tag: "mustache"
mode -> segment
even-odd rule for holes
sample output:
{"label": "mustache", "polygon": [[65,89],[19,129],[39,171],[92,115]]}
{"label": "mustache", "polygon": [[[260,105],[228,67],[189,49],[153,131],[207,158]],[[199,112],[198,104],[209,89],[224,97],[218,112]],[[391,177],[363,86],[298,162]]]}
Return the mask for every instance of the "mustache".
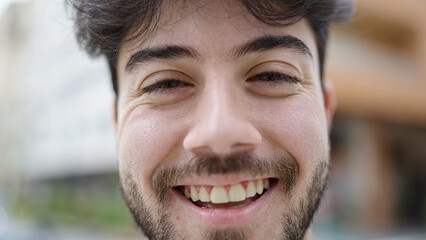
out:
{"label": "mustache", "polygon": [[274,176],[284,183],[282,185],[287,193],[291,191],[296,182],[298,171],[298,165],[296,159],[290,154],[264,158],[258,156],[254,154],[242,153],[235,154],[226,156],[211,155],[209,156],[198,156],[193,158],[188,161],[170,166],[160,168],[156,170],[151,179],[153,189],[156,193],[159,201],[165,201],[167,193],[172,187],[177,185],[185,179],[195,176],[219,174],[242,173],[248,173],[254,176]]}

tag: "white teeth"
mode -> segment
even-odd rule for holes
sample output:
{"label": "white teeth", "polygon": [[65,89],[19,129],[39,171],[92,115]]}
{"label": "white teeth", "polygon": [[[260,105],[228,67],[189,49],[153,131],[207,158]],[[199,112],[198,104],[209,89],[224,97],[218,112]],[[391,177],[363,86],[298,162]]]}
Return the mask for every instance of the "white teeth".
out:
{"label": "white teeth", "polygon": [[265,179],[264,182],[264,187],[265,189],[269,189],[269,185],[270,187],[269,183],[269,179]]}
{"label": "white teeth", "polygon": [[263,193],[264,186],[263,185],[263,180],[261,179],[260,178],[257,182],[257,192],[259,195]]}
{"label": "white teeth", "polygon": [[195,202],[199,200],[199,197],[198,192],[197,192],[195,187],[193,186],[191,186],[190,193],[192,201]]}
{"label": "white teeth", "polygon": [[183,187],[183,193],[187,199],[191,198],[193,202],[201,201],[202,202],[223,203],[244,201],[247,198],[253,197],[257,194],[261,195],[264,191],[264,189],[268,189],[270,186],[269,179],[257,179],[259,180],[249,181],[245,190],[241,183],[237,183],[229,186],[229,191],[226,190],[225,186],[213,186],[211,190],[210,195],[205,187],[200,187],[198,192],[194,185],[190,186],[190,188],[186,187]]}
{"label": "white teeth", "polygon": [[191,196],[187,188],[185,186],[184,189],[184,193],[185,197],[189,199]]}
{"label": "white teeth", "polygon": [[237,202],[245,200],[246,196],[246,193],[244,187],[239,183],[231,185],[229,192],[229,201],[232,202]]}
{"label": "white teeth", "polygon": [[200,189],[199,196],[199,200],[203,202],[210,202],[210,196],[207,191],[204,187],[201,187]]}
{"label": "white teeth", "polygon": [[228,203],[228,195],[225,188],[221,186],[214,186],[210,194],[211,202],[214,203]]}
{"label": "white teeth", "polygon": [[246,189],[246,196],[247,198],[252,197],[256,195],[256,188],[253,181],[249,181],[249,182]]}

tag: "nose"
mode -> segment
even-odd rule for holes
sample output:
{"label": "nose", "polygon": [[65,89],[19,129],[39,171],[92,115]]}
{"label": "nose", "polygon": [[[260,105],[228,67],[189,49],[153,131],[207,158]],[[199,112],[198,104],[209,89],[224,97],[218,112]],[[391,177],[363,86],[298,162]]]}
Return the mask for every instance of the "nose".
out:
{"label": "nose", "polygon": [[254,125],[250,122],[248,108],[245,104],[238,100],[238,94],[233,93],[227,86],[216,86],[204,91],[199,100],[196,111],[194,115],[193,124],[187,135],[185,136],[183,144],[184,148],[196,154],[204,154],[227,155],[238,152],[246,152],[254,149],[261,143],[261,135]]}

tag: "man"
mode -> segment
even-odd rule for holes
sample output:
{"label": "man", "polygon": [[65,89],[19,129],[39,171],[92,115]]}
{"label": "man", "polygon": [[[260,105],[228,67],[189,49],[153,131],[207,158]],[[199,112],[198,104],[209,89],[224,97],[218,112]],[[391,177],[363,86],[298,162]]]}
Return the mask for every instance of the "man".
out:
{"label": "man", "polygon": [[156,0],[128,1],[121,0],[111,1],[81,0],[72,2],[77,11],[76,22],[78,39],[90,54],[104,54],[109,62],[116,95],[116,122],[120,179],[123,195],[138,225],[149,239],[309,239],[309,226],[320,201],[326,182],[329,166],[329,145],[328,136],[335,104],[332,85],[323,77],[324,55],[329,22],[341,19],[351,13],[351,2],[334,1],[252,1],[248,0],[188,1],[160,1]]}

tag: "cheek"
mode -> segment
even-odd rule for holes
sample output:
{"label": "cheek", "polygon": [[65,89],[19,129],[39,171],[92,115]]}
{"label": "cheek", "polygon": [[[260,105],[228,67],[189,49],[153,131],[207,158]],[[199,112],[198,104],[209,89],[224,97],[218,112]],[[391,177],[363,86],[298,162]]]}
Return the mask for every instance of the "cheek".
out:
{"label": "cheek", "polygon": [[176,147],[182,145],[180,144],[184,124],[179,111],[156,111],[143,107],[137,107],[124,118],[121,119],[123,123],[119,123],[118,150],[120,167],[129,171],[143,183],[148,183],[155,169],[176,151]]}
{"label": "cheek", "polygon": [[271,103],[263,106],[261,116],[269,116],[266,118],[261,119],[262,123],[264,137],[265,141],[271,141],[273,145],[277,145],[287,151],[295,157],[299,164],[301,173],[306,172],[311,166],[315,166],[317,161],[322,160],[328,153],[328,136],[324,111],[322,105],[306,99],[298,98],[290,98],[283,101]]}

